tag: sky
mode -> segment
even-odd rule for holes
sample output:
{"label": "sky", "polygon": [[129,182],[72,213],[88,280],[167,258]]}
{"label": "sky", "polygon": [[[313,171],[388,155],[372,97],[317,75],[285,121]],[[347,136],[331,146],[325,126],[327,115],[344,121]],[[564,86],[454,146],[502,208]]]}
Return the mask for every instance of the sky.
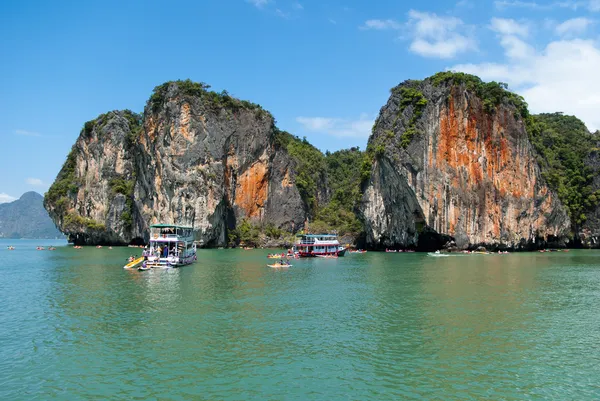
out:
{"label": "sky", "polygon": [[392,0],[275,0],[67,1],[3,0],[0,9],[0,203],[12,201],[30,189],[43,194],[53,182],[84,123],[110,110],[129,109],[141,113],[154,87],[166,81],[186,78],[210,84],[215,91],[227,90],[231,95],[260,104],[274,115],[280,128],[308,140],[323,151],[358,146],[364,150],[374,121],[389,95],[389,89],[408,79],[421,79],[446,69],[473,73],[484,79],[505,82],[525,99],[534,113],[559,111],[580,117],[592,132],[600,128],[600,0],[521,1],[517,0],[468,0],[419,2]]}

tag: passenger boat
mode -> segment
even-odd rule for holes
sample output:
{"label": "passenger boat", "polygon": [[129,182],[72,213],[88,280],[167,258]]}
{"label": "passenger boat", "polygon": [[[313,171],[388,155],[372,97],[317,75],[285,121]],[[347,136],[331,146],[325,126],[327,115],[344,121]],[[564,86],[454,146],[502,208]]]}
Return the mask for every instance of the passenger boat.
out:
{"label": "passenger boat", "polygon": [[299,255],[301,257],[311,257],[331,255],[336,256],[345,256],[346,248],[340,245],[337,235],[333,234],[304,234],[302,235],[298,235],[298,240],[294,247],[294,253]]}
{"label": "passenger boat", "polygon": [[143,251],[143,255],[146,259],[146,267],[177,267],[190,264],[197,260],[196,249],[196,245],[194,241],[194,235],[193,228],[175,225],[163,224],[159,224],[150,226],[150,240],[149,247]]}

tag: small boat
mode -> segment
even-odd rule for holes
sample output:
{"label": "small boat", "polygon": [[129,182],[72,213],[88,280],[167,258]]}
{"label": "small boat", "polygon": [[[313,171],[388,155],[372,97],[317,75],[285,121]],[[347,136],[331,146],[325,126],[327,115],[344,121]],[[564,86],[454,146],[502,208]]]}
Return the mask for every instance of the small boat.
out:
{"label": "small boat", "polygon": [[336,259],[339,257],[335,255],[314,255],[315,257],[322,258]]}
{"label": "small boat", "polygon": [[361,250],[349,250],[349,253],[354,254],[363,254],[368,252],[365,250],[359,249]]}
{"label": "small boat", "polygon": [[147,265],[143,264],[142,266],[138,267],[137,271],[146,271],[151,269],[151,267]]}
{"label": "small boat", "polygon": [[[284,258],[287,256],[283,253],[281,254],[269,254],[267,257],[267,258],[272,259],[279,259]],[[290,254],[289,256],[291,256]]]}
{"label": "small boat", "polygon": [[304,234],[302,235],[298,235],[298,240],[293,249],[293,253],[297,254],[301,257],[312,257],[330,255],[342,257],[346,253],[347,249],[346,247],[340,245],[337,234]]}
{"label": "small boat", "polygon": [[10,250],[15,250],[15,247],[13,246],[8,246],[7,249]]}
{"label": "small boat", "polygon": [[36,250],[45,250],[45,248],[40,246],[36,247]]}
{"label": "small boat", "polygon": [[269,264],[266,266],[273,268],[279,268],[290,267],[293,265],[289,264],[282,264],[276,263],[278,264]]}
{"label": "small boat", "polygon": [[448,257],[449,255],[445,253],[441,253],[440,251],[436,251],[434,252],[430,252],[429,251],[428,256],[439,257]]}
{"label": "small boat", "polygon": [[159,267],[166,268],[177,267],[191,264],[197,260],[196,245],[194,241],[194,228],[167,224],[157,224],[150,227],[150,239],[149,248],[143,251],[143,256],[147,256],[147,265],[150,267]]}
{"label": "small boat", "polygon": [[126,269],[133,268],[144,261],[144,256],[140,257],[131,261],[122,268]]}

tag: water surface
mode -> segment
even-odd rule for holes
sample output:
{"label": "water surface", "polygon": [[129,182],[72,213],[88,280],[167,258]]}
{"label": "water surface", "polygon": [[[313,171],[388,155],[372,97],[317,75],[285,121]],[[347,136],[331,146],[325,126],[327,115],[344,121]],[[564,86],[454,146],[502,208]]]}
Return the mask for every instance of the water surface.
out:
{"label": "water surface", "polygon": [[[35,251],[35,246],[49,241],[0,241],[0,400],[156,399],[188,400],[421,399],[472,400],[485,399],[599,399],[600,391],[600,251],[573,251],[566,253],[529,253],[505,255],[463,255],[441,258],[418,254],[367,253],[335,259],[298,260],[287,271],[267,268],[266,250],[200,250],[198,263],[178,269],[143,272],[122,269],[127,256],[140,250],[129,248],[102,249],[59,246],[56,251]],[[9,242],[18,249],[8,252]]]}

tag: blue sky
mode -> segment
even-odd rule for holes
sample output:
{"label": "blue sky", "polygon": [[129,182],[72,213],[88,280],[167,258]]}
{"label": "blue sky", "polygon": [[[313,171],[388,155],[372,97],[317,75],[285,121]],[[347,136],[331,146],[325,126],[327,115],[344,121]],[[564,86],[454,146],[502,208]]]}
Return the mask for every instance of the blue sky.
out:
{"label": "blue sky", "polygon": [[226,89],[234,95],[260,104],[274,114],[280,128],[307,139],[324,151],[356,146],[365,147],[372,123],[388,96],[389,89],[405,79],[420,79],[447,68],[475,73],[486,79],[506,82],[525,97],[534,112],[561,111],[581,117],[592,131],[600,127],[600,50],[599,42],[600,0],[518,1],[471,0],[412,2],[393,0],[309,0],[99,1],[80,2],[14,1],[0,1],[0,105],[1,113],[0,202],[9,201],[31,189],[43,193],[53,181],[85,121],[107,111],[127,108],[140,113],[153,88],[165,81],[188,78],[210,84],[216,90]]}

